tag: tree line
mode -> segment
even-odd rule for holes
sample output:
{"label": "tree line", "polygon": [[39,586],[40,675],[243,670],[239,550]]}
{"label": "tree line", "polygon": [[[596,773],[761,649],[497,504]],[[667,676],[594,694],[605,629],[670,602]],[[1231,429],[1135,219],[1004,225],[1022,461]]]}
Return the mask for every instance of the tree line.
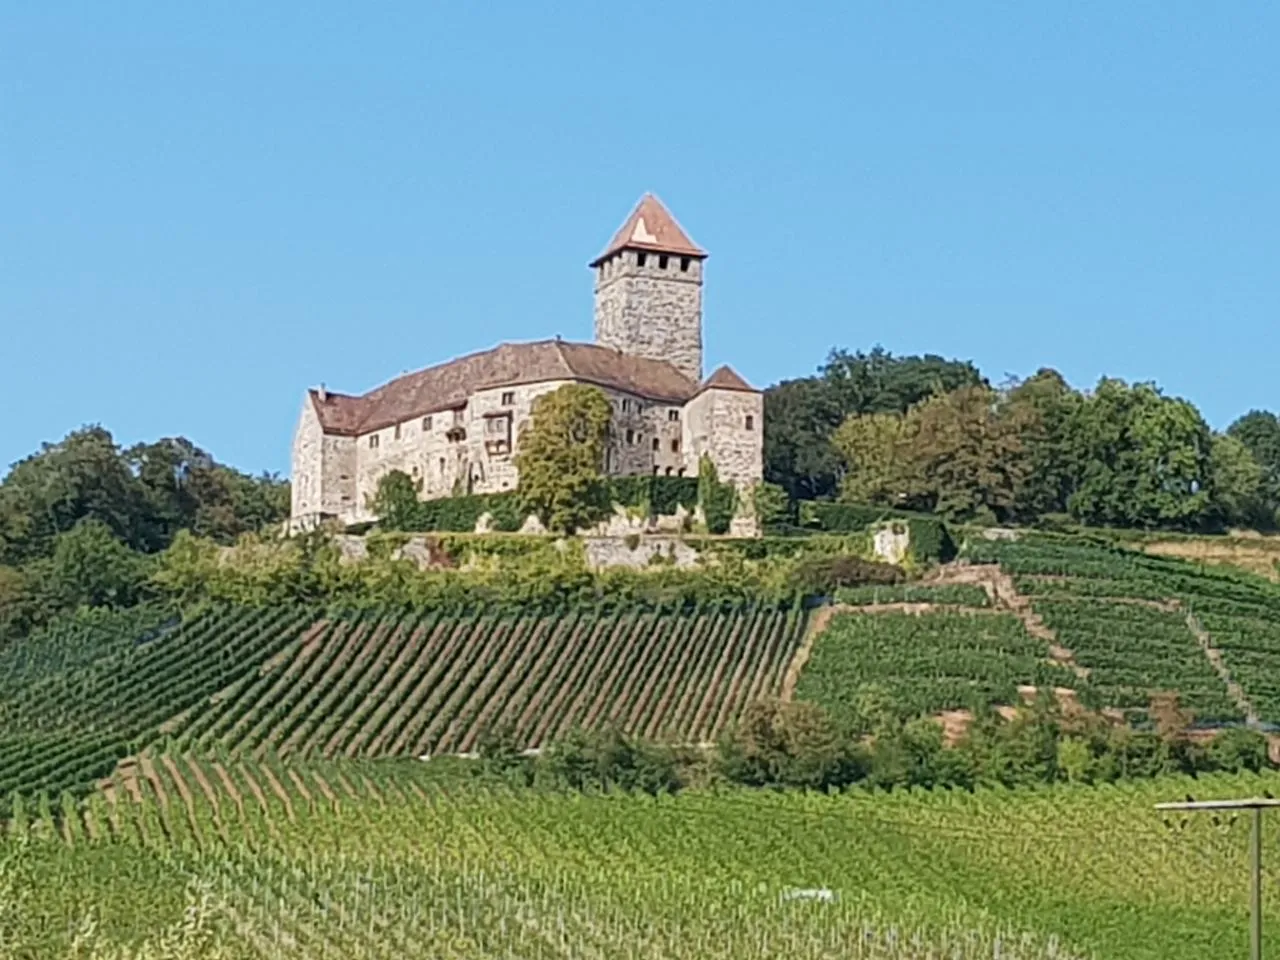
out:
{"label": "tree line", "polygon": [[1271,770],[1266,736],[1244,726],[1225,729],[1208,741],[1193,735],[1194,716],[1169,693],[1153,695],[1145,722],[1135,725],[1058,703],[1048,692],[1018,707],[1008,720],[989,706],[977,705],[970,726],[952,743],[937,718],[903,711],[881,687],[866,686],[852,692],[849,719],[839,723],[817,704],[801,701],[760,700],[747,708],[741,720],[710,750],[649,741],[611,729],[575,732],[546,746],[536,757],[525,754],[510,731],[490,731],[479,742],[480,776],[498,776],[517,785],[539,785],[580,790],[614,788],[658,794],[721,783],[768,789],[838,790],[856,786],[880,789],[921,788],[1029,787],[1060,782],[1099,784],[1177,774]]}
{"label": "tree line", "polygon": [[1043,369],[1030,378],[991,386],[973,364],[932,355],[896,357],[878,347],[867,354],[834,350],[816,375],[775,385],[765,395],[765,479],[784,488],[793,500],[830,499],[932,512],[956,521],[1103,526],[1214,532],[1234,527],[1274,530],[1280,517],[1280,419],[1270,411],[1250,411],[1221,433],[1211,429],[1193,403],[1165,395],[1156,385],[1104,378],[1090,391],[1075,390],[1055,370]]}
{"label": "tree line", "polygon": [[152,556],[167,548],[179,532],[185,530],[220,543],[231,543],[240,535],[286,519],[289,511],[289,484],[275,475],[250,476],[222,464],[186,438],[169,438],[122,448],[102,426],[90,426],[73,432],[13,465],[0,484],[0,638],[23,635],[64,611],[82,606],[130,606],[147,595]]}

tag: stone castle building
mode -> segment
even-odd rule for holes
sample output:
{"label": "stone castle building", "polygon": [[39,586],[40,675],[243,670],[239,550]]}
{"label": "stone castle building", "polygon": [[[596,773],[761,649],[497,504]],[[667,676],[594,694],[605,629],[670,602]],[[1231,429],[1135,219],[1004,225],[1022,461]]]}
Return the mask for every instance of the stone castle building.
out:
{"label": "stone castle building", "polygon": [[350,523],[373,519],[369,504],[383,475],[397,469],[416,479],[424,500],[463,492],[488,493],[515,489],[519,479],[512,459],[535,398],[568,383],[594,384],[603,390],[614,408],[604,470],[611,475],[696,475],[704,453],[716,464],[720,478],[744,488],[762,479],[763,397],[726,365],[703,379],[702,290],[706,252],[695,245],[657,198],[647,194],[591,266],[594,274],[595,343],[554,340],[504,344],[399,377],[361,396],[346,395],[320,388],[307,391],[292,449],[292,521],[296,527],[331,518]]}

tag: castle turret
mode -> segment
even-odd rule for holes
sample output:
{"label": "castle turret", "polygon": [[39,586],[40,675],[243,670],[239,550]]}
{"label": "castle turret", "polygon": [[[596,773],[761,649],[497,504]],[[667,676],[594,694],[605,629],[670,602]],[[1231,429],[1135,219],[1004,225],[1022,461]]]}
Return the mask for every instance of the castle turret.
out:
{"label": "castle turret", "polygon": [[657,197],[647,193],[603,252],[590,264],[595,273],[595,339],[598,344],[632,355],[669,362],[696,383],[702,380],[702,273],[706,252],[694,244]]}

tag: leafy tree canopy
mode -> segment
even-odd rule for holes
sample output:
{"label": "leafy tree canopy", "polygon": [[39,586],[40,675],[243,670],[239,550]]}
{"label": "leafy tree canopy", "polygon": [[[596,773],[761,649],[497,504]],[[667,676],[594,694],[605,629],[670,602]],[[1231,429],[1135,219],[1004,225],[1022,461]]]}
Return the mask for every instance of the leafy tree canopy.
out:
{"label": "leafy tree canopy", "polygon": [[815,377],[785,381],[767,390],[765,396],[765,479],[783,487],[794,498],[808,499],[835,496],[844,472],[841,458],[830,442],[833,432],[851,415],[904,412],[927,397],[984,382],[978,370],[969,362],[949,360],[934,355],[897,357],[878,346],[868,353],[833,349]]}
{"label": "leafy tree canopy", "polygon": [[519,493],[522,509],[536,514],[548,529],[566,533],[591,525],[606,515],[610,507],[610,498],[602,470],[612,411],[609,401],[598,387],[582,384],[568,384],[537,398],[533,405],[531,422],[521,433],[514,461],[520,476]]}

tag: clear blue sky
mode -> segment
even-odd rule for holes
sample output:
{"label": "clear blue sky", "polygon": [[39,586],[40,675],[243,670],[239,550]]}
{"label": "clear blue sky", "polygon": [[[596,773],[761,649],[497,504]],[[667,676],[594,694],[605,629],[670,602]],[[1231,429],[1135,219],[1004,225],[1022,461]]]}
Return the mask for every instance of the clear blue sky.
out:
{"label": "clear blue sky", "polygon": [[1252,407],[1280,408],[1280,71],[1280,8],[1270,4],[1101,2],[1064,4],[806,3],[22,3],[0,0],[0,467],[87,422],[102,422],[124,443],[182,433],[241,469],[287,471],[292,432],[305,386],[360,392],[400,373],[508,339],[591,338],[590,260],[645,190],[655,190],[710,254],[704,310],[708,368],[726,360],[759,386],[812,372],[832,345],[972,358],[993,381],[1050,364],[1084,387],[1104,374],[1150,380],[1197,403],[1218,429]]}

